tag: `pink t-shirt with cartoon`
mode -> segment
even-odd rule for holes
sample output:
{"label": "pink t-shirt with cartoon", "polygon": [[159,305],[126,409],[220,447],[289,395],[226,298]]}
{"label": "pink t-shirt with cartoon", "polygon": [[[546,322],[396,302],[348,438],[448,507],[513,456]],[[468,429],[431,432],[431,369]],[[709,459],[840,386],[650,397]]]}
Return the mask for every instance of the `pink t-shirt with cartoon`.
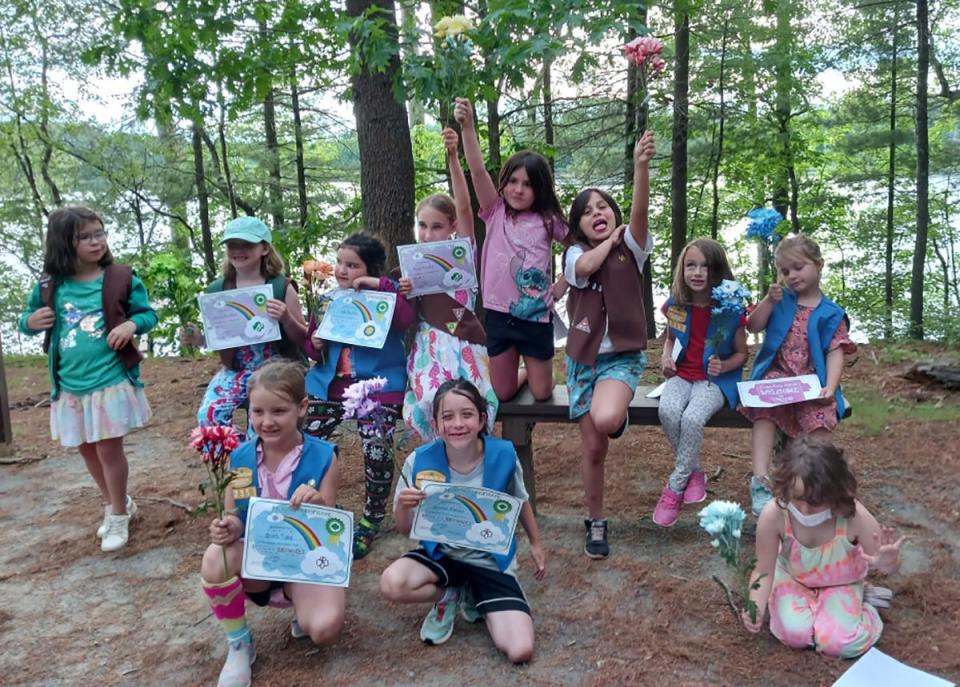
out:
{"label": "pink t-shirt with cartoon", "polygon": [[504,199],[500,196],[491,208],[481,210],[479,214],[486,225],[486,235],[483,247],[481,269],[481,280],[484,308],[509,314],[518,319],[548,323],[553,302],[551,275],[552,241],[564,241],[568,233],[567,224],[558,217],[546,222],[539,214],[533,212],[509,213]]}

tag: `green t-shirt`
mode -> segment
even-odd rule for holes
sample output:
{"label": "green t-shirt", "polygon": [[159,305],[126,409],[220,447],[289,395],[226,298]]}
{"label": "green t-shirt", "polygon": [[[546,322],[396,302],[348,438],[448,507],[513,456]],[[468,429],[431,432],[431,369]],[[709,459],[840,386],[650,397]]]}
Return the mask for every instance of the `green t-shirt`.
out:
{"label": "green t-shirt", "polygon": [[121,382],[127,378],[124,365],[116,353],[107,344],[107,332],[102,303],[103,274],[93,281],[78,281],[67,279],[58,287],[55,296],[55,310],[58,319],[59,339],[59,363],[57,374],[60,387],[64,390],[77,394],[90,393]]}

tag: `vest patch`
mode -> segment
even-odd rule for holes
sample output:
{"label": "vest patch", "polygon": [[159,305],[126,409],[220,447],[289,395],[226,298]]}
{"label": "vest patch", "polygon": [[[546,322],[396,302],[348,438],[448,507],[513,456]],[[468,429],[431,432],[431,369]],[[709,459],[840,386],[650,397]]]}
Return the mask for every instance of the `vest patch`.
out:
{"label": "vest patch", "polygon": [[465,312],[465,307],[453,308],[453,313],[457,321],[457,322],[461,321],[463,317]]}
{"label": "vest patch", "polygon": [[253,481],[252,469],[245,467],[240,467],[233,471],[233,476],[230,483],[231,488],[235,490],[250,486]]}
{"label": "vest patch", "polygon": [[251,486],[245,488],[237,489],[233,489],[233,496],[235,500],[248,499],[257,496],[255,487]]}
{"label": "vest patch", "polygon": [[676,323],[683,325],[687,318],[687,313],[685,307],[675,305],[668,307],[666,315],[672,326]]}
{"label": "vest patch", "polygon": [[445,475],[439,471],[431,470],[422,470],[415,475],[415,484],[418,489],[422,487],[423,482],[432,482],[445,483],[447,480]]}
{"label": "vest patch", "polygon": [[584,317],[575,327],[577,330],[582,331],[586,333],[591,333],[591,329],[589,325],[588,318]]}
{"label": "vest patch", "polygon": [[445,325],[450,335],[454,335],[455,330],[457,329],[458,323],[456,322],[449,322]]}

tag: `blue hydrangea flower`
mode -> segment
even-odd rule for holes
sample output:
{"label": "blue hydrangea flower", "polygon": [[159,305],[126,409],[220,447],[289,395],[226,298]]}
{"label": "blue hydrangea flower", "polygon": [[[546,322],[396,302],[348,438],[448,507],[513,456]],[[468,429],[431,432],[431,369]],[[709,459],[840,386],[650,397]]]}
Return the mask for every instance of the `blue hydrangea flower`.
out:
{"label": "blue hydrangea flower", "polygon": [[747,217],[751,219],[745,234],[746,239],[755,238],[770,244],[774,244],[779,241],[781,237],[775,232],[776,228],[784,219],[783,217],[777,210],[768,208],[757,208],[747,213]]}
{"label": "blue hydrangea flower", "polygon": [[736,281],[725,279],[717,286],[712,289],[712,297],[715,302],[712,312],[715,316],[724,315],[739,316],[745,312],[745,303],[750,299],[750,291]]}

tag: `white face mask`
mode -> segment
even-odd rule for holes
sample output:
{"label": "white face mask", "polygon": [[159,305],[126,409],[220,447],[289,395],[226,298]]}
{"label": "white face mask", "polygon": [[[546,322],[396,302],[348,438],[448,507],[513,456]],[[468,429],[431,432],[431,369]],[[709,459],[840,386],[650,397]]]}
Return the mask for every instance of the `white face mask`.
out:
{"label": "white face mask", "polygon": [[832,509],[828,509],[807,515],[801,513],[791,502],[787,502],[787,508],[789,512],[800,525],[812,528],[820,525],[828,521],[832,518]]}

